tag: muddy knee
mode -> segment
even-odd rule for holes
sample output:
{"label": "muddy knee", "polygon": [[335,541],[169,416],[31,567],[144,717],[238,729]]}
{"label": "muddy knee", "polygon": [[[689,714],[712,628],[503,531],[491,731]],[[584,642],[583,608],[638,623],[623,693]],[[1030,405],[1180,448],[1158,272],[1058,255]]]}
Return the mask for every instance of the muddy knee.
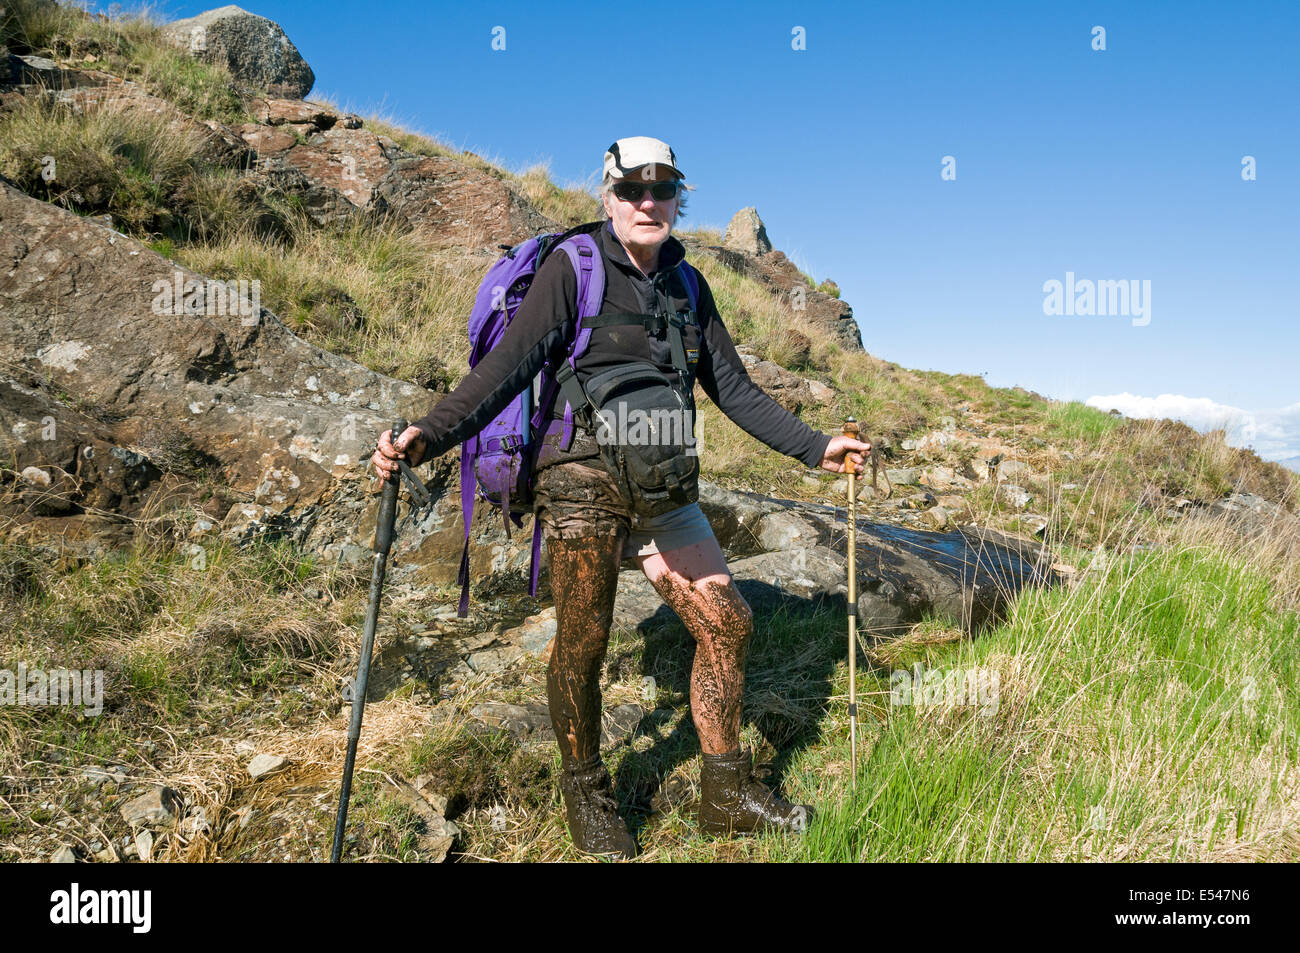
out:
{"label": "muddy knee", "polygon": [[753,630],[753,611],[730,577],[714,575],[694,581],[669,568],[652,583],[668,605],[677,613],[695,638],[712,637],[733,644],[744,644]]}

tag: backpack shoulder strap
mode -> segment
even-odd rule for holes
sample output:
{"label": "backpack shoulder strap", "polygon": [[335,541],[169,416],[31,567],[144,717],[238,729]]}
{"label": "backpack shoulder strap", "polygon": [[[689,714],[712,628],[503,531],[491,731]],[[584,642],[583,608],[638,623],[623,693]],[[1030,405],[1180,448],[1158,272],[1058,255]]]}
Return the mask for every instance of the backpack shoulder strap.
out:
{"label": "backpack shoulder strap", "polygon": [[566,434],[571,426],[576,412],[584,422],[588,419],[586,398],[576,378],[576,360],[584,354],[589,345],[592,327],[588,320],[599,314],[605,291],[605,271],[603,258],[593,236],[585,231],[564,238],[555,246],[570,257],[577,277],[577,309],[574,333],[566,358],[556,369],[555,376],[567,404],[564,417]]}
{"label": "backpack shoulder strap", "polygon": [[698,311],[699,289],[699,276],[695,268],[683,259],[678,266],[685,283],[692,311]]}

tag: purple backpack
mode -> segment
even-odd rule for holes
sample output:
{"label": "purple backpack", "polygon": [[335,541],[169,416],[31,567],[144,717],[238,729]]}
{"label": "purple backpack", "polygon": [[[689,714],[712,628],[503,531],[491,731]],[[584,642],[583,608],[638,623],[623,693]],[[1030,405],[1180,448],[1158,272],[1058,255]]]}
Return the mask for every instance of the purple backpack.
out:
{"label": "purple backpack", "polygon": [[[539,268],[552,251],[563,251],[571,260],[577,279],[577,319],[574,338],[569,344],[566,360],[556,369],[548,363],[531,384],[478,434],[463,442],[461,450],[461,497],[465,539],[457,581],[462,588],[457,616],[467,616],[469,596],[469,539],[476,498],[501,508],[506,534],[510,539],[510,521],[522,529],[522,515],[533,512],[533,475],[543,439],[550,437],[558,448],[569,448],[574,434],[574,407],[566,398],[563,418],[549,416],[563,379],[576,377],[576,360],[586,352],[592,329],[585,321],[599,316],[605,289],[604,262],[590,223],[565,232],[543,234],[512,247],[490,268],[479,287],[468,327],[471,349],[468,363],[472,369],[498,344],[523,301]],[[531,555],[529,595],[536,598],[542,537],[540,521],[535,520]],[[693,310],[699,297],[695,271],[683,261],[680,266]],[[566,379],[566,392],[576,393]]]}

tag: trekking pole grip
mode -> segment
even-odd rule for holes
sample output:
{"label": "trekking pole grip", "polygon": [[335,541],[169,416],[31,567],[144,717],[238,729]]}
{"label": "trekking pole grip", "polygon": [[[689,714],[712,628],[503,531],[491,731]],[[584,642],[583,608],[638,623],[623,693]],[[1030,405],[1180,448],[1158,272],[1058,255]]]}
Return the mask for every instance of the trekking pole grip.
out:
{"label": "trekking pole grip", "polygon": [[[383,488],[377,520],[373,552],[388,555],[393,541],[397,504],[400,488],[400,473],[394,473],[386,479]],[[395,445],[398,438],[409,426],[405,418],[397,418],[393,425],[389,441]]]}

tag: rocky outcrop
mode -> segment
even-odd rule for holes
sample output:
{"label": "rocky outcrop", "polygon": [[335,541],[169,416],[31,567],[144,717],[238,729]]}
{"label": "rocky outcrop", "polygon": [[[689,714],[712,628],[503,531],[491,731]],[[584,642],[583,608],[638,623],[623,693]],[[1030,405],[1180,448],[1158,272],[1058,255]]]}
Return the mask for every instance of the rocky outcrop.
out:
{"label": "rocky outcrop", "polygon": [[804,407],[832,401],[834,397],[833,389],[818,381],[801,376],[772,361],[763,360],[742,345],[736,348],[751,380],[791,413],[799,413]]}
{"label": "rocky outcrop", "polygon": [[[683,240],[689,249],[695,248],[713,255],[729,268],[763,283],[773,295],[778,296],[791,307],[796,321],[828,331],[846,350],[863,350],[860,330],[854,318],[852,308],[835,296],[813,287],[801,272],[782,252],[773,250],[762,222],[753,206],[740,210],[729,225],[721,245],[704,245],[689,239]],[[826,286],[838,291],[832,282]]]}
{"label": "rocky outcrop", "polygon": [[253,87],[263,89],[275,96],[302,98],[310,92],[315,80],[314,73],[280,26],[267,18],[252,14],[233,4],[165,25],[162,33],[176,45],[207,61],[224,64],[236,80]]}
{"label": "rocky outcrop", "polygon": [[[412,418],[427,411],[429,394],[414,385],[393,380],[305,343],[260,305],[258,288],[250,282],[226,286],[180,267],[130,238],[0,184],[0,360],[6,379],[0,382],[0,451],[9,498],[4,508],[22,524],[49,513],[63,513],[79,522],[106,515],[121,520],[158,506],[158,494],[183,493],[184,476],[216,482],[222,499],[209,499],[212,529],[288,535],[333,556],[359,551],[354,538],[367,502],[365,458],[395,412]],[[31,467],[49,477],[49,483],[28,473]]]}
{"label": "rocky outcrop", "polygon": [[772,245],[768,237],[763,223],[754,207],[750,206],[740,210],[729,223],[723,239],[723,246],[746,255],[759,256],[772,251]]}
{"label": "rocky outcrop", "polygon": [[[1025,586],[1053,583],[1050,554],[1044,547],[993,531],[964,527],[943,534],[859,520],[857,528],[858,609],[859,629],[866,638],[895,636],[928,614],[943,615],[970,632],[992,624]],[[729,558],[729,568],[740,589],[755,610],[769,610],[781,605],[818,603],[826,599],[842,601],[847,593],[847,557],[843,550],[846,531],[844,509],[710,488],[701,492],[701,504]],[[634,629],[671,619],[671,612],[640,572],[622,573],[615,613],[616,623]]]}
{"label": "rocky outcrop", "polygon": [[519,193],[503,180],[479,171],[448,157],[411,157],[397,160],[376,189],[390,213],[405,219],[412,226],[431,228],[435,234],[453,244],[479,248],[499,243],[515,244],[542,232],[560,230],[560,225],[540,213]]}
{"label": "rocky outcrop", "polygon": [[393,140],[364,128],[361,119],[314,104],[284,100],[255,100],[252,111],[259,121],[240,126],[237,131],[244,144],[255,153],[254,177],[279,190],[298,196],[308,214],[320,225],[336,224],[361,214],[390,215],[406,228],[426,230],[439,245],[469,249],[495,249],[500,244],[516,244],[541,232],[561,230],[559,224],[540,214],[509,182],[447,157],[416,156],[403,150]]}

